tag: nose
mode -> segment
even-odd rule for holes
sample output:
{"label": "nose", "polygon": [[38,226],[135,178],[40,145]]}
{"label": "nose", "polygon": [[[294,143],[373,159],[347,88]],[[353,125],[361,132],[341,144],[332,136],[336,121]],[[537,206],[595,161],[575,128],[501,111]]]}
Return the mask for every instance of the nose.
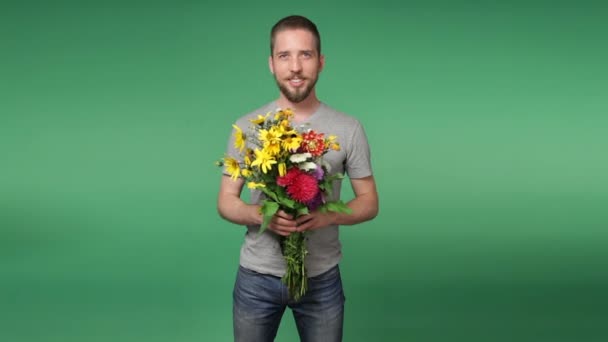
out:
{"label": "nose", "polygon": [[294,72],[299,72],[302,70],[302,66],[301,62],[299,58],[292,58],[291,60],[290,67],[290,71],[296,73]]}

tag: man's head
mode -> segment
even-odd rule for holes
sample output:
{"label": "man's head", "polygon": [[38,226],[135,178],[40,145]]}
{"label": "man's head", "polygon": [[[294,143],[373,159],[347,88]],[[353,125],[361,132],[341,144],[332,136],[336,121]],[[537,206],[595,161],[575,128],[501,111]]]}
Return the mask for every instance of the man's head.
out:
{"label": "man's head", "polygon": [[317,28],[315,24],[307,18],[302,16],[297,15],[293,15],[284,18],[280,20],[271,28],[270,53],[272,57],[274,49],[276,36],[276,34],[284,30],[291,29],[289,30],[301,29],[310,32],[314,37],[316,41],[316,50],[318,55],[322,54],[321,53],[321,42],[320,35]]}
{"label": "man's head", "polygon": [[271,54],[269,60],[269,67],[274,76],[281,93],[291,102],[298,103],[306,99],[314,89],[318,76],[324,65],[324,58],[320,53],[320,38],[316,25],[306,18],[299,16],[290,16],[282,19],[274,25],[271,31]]}

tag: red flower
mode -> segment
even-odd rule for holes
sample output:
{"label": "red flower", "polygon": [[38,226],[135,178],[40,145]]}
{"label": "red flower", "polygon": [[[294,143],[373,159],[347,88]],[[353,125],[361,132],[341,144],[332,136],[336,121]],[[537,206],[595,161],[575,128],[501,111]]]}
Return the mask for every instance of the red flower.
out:
{"label": "red flower", "polygon": [[298,176],[304,172],[302,171],[296,167],[292,167],[286,172],[285,176],[279,177],[277,179],[277,183],[278,185],[283,187],[291,185]]}
{"label": "red flower", "polygon": [[325,141],[323,137],[325,135],[322,133],[317,133],[312,130],[302,134],[303,140],[300,147],[303,152],[308,152],[315,156],[319,156],[323,154],[325,147]]}
{"label": "red flower", "polygon": [[311,201],[316,197],[319,192],[319,188],[315,177],[307,173],[303,173],[298,176],[294,180],[291,185],[287,186],[287,192],[291,198],[299,202],[303,203],[307,203]]}
{"label": "red flower", "polygon": [[305,172],[297,168],[293,167],[287,171],[285,176],[277,178],[277,184],[286,188],[287,193],[292,199],[301,203],[308,203],[315,199],[320,190],[316,178],[312,175]]}

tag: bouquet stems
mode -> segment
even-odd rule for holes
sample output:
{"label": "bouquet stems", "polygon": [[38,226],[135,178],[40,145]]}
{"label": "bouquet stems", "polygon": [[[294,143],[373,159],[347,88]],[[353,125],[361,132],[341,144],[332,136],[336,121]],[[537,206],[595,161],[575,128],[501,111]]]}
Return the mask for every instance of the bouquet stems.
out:
{"label": "bouquet stems", "polygon": [[302,298],[306,292],[307,288],[307,274],[304,262],[307,254],[305,243],[306,238],[303,232],[295,232],[286,237],[283,237],[281,243],[283,254],[287,264],[286,272],[282,280],[288,289],[290,297],[294,298],[296,301]]}

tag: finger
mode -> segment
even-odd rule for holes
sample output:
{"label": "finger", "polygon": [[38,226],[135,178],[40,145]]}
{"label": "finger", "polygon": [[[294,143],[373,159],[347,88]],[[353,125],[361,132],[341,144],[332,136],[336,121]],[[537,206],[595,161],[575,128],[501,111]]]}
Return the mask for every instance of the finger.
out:
{"label": "finger", "polygon": [[271,222],[272,222],[277,226],[293,227],[297,226],[297,221],[291,219],[287,219],[279,217],[274,217]]}
{"label": "finger", "polygon": [[271,229],[273,231],[278,234],[283,236],[287,236],[296,231],[296,227],[286,226],[273,224],[269,226]]}
{"label": "finger", "polygon": [[296,229],[297,232],[303,232],[311,229],[312,226],[311,221],[307,221],[307,222],[303,224],[298,226]]}
{"label": "finger", "polygon": [[272,229],[274,230],[272,230],[275,234],[286,237],[290,235],[292,233],[290,232],[286,232],[279,230]]}
{"label": "finger", "polygon": [[312,217],[314,216],[309,215],[304,215],[299,217],[295,220],[298,225],[304,224],[304,223],[309,221],[314,218]]}
{"label": "finger", "polygon": [[283,218],[288,220],[292,220],[293,219],[293,215],[291,214],[289,214],[282,210],[279,210],[275,215],[275,216]]}
{"label": "finger", "polygon": [[305,221],[298,223],[298,224],[296,228],[298,232],[300,232],[308,230],[313,226],[314,226],[315,222],[314,217],[308,217]]}

